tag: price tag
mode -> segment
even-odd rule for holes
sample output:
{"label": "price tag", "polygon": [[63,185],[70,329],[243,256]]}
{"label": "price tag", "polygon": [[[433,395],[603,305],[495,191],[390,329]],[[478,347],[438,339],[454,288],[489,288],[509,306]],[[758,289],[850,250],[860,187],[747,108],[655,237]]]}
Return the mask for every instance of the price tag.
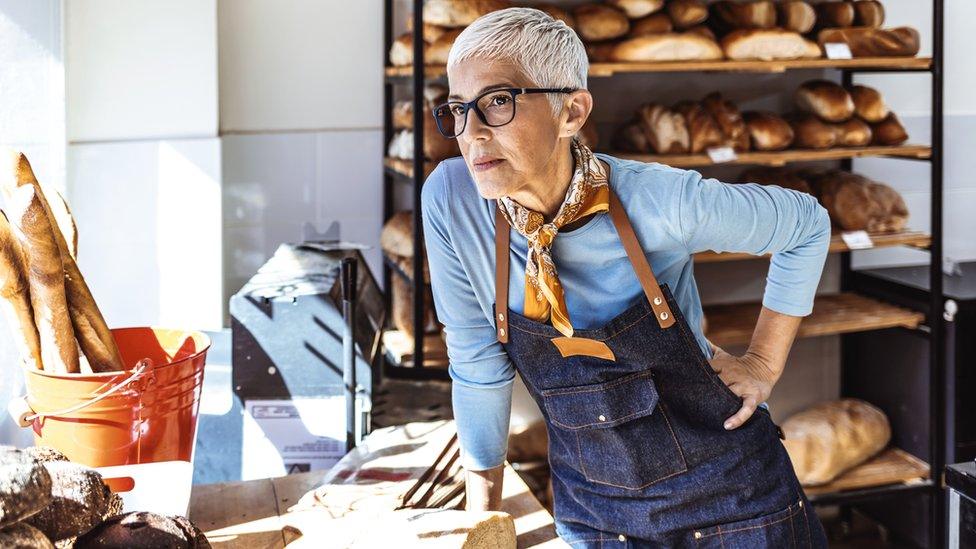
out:
{"label": "price tag", "polygon": [[732,147],[725,146],[727,147],[716,147],[707,149],[707,153],[712,163],[716,164],[721,163],[733,162],[738,158],[736,153]]}
{"label": "price tag", "polygon": [[828,59],[852,59],[853,57],[852,53],[848,44],[843,42],[841,43],[826,43],[824,46],[826,55]]}
{"label": "price tag", "polygon": [[867,232],[862,230],[857,231],[852,231],[842,232],[841,236],[843,240],[850,249],[866,249],[873,248],[874,244]]}

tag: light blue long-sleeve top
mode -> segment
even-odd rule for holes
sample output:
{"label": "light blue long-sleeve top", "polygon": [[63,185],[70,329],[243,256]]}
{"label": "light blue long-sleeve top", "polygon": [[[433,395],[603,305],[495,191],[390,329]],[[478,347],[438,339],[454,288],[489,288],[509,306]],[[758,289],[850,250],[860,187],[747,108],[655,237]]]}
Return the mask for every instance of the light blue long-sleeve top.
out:
{"label": "light blue long-sleeve top", "polygon": [[[623,204],[658,282],[668,285],[706,357],[712,352],[701,330],[702,306],[693,273],[692,253],[708,250],[772,255],[762,303],[774,311],[795,316],[810,314],[830,241],[830,222],[826,211],[811,195],[778,187],[753,184],[728,184],[702,177],[698,172],[595,154],[610,165],[610,185]],[[497,341],[493,322],[494,284],[494,201],[481,198],[462,157],[442,161],[426,180],[422,193],[422,215],[431,281],[437,316],[446,331],[454,410],[464,465],[471,470],[483,470],[503,464],[506,454],[514,368],[503,346]],[[598,328],[622,312],[644,294],[608,214],[598,214],[579,228],[558,234],[551,248],[573,326],[578,329]],[[512,230],[509,309],[522,313],[527,239]]]}

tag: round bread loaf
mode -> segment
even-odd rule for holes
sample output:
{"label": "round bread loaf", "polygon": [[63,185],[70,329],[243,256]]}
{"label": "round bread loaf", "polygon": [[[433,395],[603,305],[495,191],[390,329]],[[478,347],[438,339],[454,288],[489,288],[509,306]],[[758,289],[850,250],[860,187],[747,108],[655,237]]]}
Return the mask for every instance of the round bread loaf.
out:
{"label": "round bread loaf", "polygon": [[737,2],[722,0],[711,5],[712,18],[723,27],[730,30],[757,28],[774,28],[777,23],[777,13],[775,4],[769,0],[760,0],[749,2]]}
{"label": "round bread loaf", "polygon": [[664,0],[606,0],[607,4],[613,6],[622,11],[631,19],[639,19],[658,11],[664,6]]}
{"label": "round bread loaf", "polygon": [[387,253],[396,256],[411,258],[414,253],[414,247],[412,230],[413,222],[413,213],[408,210],[395,213],[384,225],[381,231],[380,240],[380,245],[382,250]]}
{"label": "round bread loaf", "polygon": [[413,62],[413,37],[411,33],[405,33],[396,38],[391,46],[389,53],[389,60],[392,65],[397,66],[410,66]]}
{"label": "round bread loaf", "polygon": [[614,47],[611,53],[612,60],[630,62],[681,61],[704,60],[717,60],[723,57],[722,51],[716,42],[697,33],[688,32],[684,33],[672,33],[653,35],[645,35],[623,40]]}
{"label": "round bread loaf", "polygon": [[873,88],[861,85],[856,85],[851,88],[850,92],[855,108],[855,114],[867,122],[874,123],[878,123],[885,119],[889,114],[889,110],[880,92]]}
{"label": "round bread loaf", "polygon": [[425,0],[423,10],[423,20],[427,23],[447,27],[464,27],[470,24],[480,17],[494,11],[510,7],[510,3],[504,0]]}
{"label": "round bread loaf", "polygon": [[749,133],[740,111],[735,104],[723,98],[720,93],[715,92],[705,97],[702,101],[703,108],[711,114],[718,124],[728,143],[737,152],[749,151],[750,143]]}
{"label": "round bread loaf", "polygon": [[609,6],[598,4],[588,4],[577,7],[573,13],[576,23],[576,30],[584,41],[595,42],[610,40],[624,36],[628,33],[630,26],[628,18],[622,11]]}
{"label": "round bread loaf", "polygon": [[53,541],[60,541],[83,534],[101,522],[108,509],[111,493],[98,471],[67,461],[52,461],[44,464],[52,480],[51,490],[52,498],[48,506],[26,520]]}
{"label": "round bread loaf", "polygon": [[690,149],[690,137],[686,121],[682,115],[661,105],[655,104],[649,104],[641,107],[638,111],[637,115],[648,142],[656,154],[687,154]]}
{"label": "round bread loaf", "polygon": [[632,21],[628,37],[633,37],[651,34],[662,34],[671,32],[673,29],[673,25],[669,16],[665,13],[656,13],[646,17]]}
{"label": "round bread loaf", "polygon": [[855,25],[862,27],[868,27],[879,28],[883,25],[885,17],[885,11],[881,2],[874,0],[860,0],[853,2],[855,15]]}
{"label": "round bread loaf", "polygon": [[683,116],[689,133],[690,153],[699,154],[709,148],[723,146],[727,141],[716,119],[697,102],[691,101],[684,101],[674,105],[674,110]]}
{"label": "round bread loaf", "polygon": [[842,122],[853,116],[855,107],[850,93],[837,83],[825,80],[812,80],[802,84],[795,93],[794,98],[796,106],[802,111],[811,113],[828,122]]}
{"label": "round bread loaf", "polygon": [[675,26],[680,29],[687,28],[698,25],[704,22],[708,19],[708,9],[704,2],[700,0],[671,0],[667,5],[667,11]]}
{"label": "round bread loaf", "polygon": [[861,147],[869,145],[872,140],[872,131],[870,125],[862,119],[853,116],[851,119],[841,123],[833,124],[834,129],[837,136],[837,146],[848,147]]}
{"label": "round bread loaf", "polygon": [[54,549],[55,547],[49,539],[40,531],[26,523],[19,523],[0,530],[0,547],[8,549]]}
{"label": "round bread loaf", "polygon": [[48,505],[51,499],[51,477],[42,463],[18,449],[8,446],[0,446],[0,529],[21,521],[35,514]]}
{"label": "round bread loaf", "polygon": [[886,118],[879,123],[871,125],[872,133],[872,143],[878,145],[889,146],[900,145],[908,140],[908,134],[895,113],[890,112]]}
{"label": "round bread loaf", "polygon": [[815,115],[804,112],[798,112],[790,115],[787,119],[794,133],[793,147],[805,149],[825,149],[833,147],[837,142],[837,133],[834,127],[824,122]]}
{"label": "round bread loaf", "polygon": [[786,30],[803,34],[812,31],[817,21],[815,9],[808,2],[801,0],[788,0],[776,3],[778,15],[779,26]]}
{"label": "round bread loaf", "polygon": [[840,27],[849,27],[853,25],[855,16],[855,11],[853,6],[853,2],[831,1],[823,1],[816,4],[817,20],[819,26],[835,28]]}
{"label": "round bread loaf", "polygon": [[164,547],[174,549],[198,549],[209,548],[210,544],[200,531],[183,517],[169,517],[147,512],[134,512],[112,517],[76,540],[74,548],[79,549],[152,549]]}
{"label": "round bread loaf", "polygon": [[782,118],[774,113],[751,111],[742,114],[749,132],[752,148],[761,151],[768,151],[783,150],[792,144],[794,136],[791,126]]}

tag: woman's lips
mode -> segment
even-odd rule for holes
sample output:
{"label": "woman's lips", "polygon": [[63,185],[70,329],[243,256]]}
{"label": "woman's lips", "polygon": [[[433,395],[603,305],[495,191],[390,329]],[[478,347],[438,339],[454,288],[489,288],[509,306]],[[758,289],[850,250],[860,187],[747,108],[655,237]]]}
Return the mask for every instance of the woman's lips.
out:
{"label": "woman's lips", "polygon": [[477,159],[474,163],[474,169],[479,172],[483,172],[492,169],[502,163],[505,160],[499,159]]}

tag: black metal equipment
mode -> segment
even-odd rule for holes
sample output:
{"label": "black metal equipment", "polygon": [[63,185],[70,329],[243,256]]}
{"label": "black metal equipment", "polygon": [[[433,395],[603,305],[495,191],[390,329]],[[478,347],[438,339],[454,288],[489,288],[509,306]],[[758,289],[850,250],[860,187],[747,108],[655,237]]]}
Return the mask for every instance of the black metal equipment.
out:
{"label": "black metal equipment", "polygon": [[356,416],[355,409],[357,389],[355,361],[355,345],[354,341],[355,327],[356,281],[357,264],[356,259],[346,257],[341,262],[342,309],[345,328],[343,335],[343,367],[346,404],[346,450],[350,451],[357,445],[356,422]]}

